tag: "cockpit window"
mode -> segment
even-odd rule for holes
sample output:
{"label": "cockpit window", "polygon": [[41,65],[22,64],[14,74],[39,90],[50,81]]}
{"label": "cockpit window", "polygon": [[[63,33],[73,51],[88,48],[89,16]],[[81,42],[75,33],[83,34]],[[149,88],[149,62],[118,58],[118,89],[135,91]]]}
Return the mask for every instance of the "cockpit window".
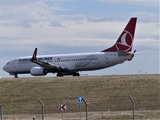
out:
{"label": "cockpit window", "polygon": [[7,64],[8,66],[10,62],[8,62]]}

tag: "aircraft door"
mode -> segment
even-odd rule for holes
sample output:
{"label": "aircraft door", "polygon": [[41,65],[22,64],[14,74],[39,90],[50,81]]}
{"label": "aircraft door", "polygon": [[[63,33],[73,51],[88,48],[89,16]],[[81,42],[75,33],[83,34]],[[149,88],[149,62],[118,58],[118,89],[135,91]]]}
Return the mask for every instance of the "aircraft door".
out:
{"label": "aircraft door", "polygon": [[60,64],[59,65],[60,62],[60,58],[57,58],[57,62],[59,66]]}
{"label": "aircraft door", "polygon": [[105,60],[106,64],[109,64],[109,54],[105,54]]}
{"label": "aircraft door", "polygon": [[15,60],[13,61],[12,62],[12,68],[16,68],[16,60]]}

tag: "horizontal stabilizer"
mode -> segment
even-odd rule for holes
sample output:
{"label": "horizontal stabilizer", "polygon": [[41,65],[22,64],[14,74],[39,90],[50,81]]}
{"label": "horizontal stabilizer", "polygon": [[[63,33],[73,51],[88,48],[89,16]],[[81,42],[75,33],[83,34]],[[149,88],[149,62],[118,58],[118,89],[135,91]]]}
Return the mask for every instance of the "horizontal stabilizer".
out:
{"label": "horizontal stabilizer", "polygon": [[137,55],[138,54],[142,54],[151,52],[158,51],[156,48],[155,50],[151,50],[139,52],[134,53]]}
{"label": "horizontal stabilizer", "polygon": [[119,49],[120,50],[117,50],[119,56],[127,56],[132,54],[129,53],[124,51]]}

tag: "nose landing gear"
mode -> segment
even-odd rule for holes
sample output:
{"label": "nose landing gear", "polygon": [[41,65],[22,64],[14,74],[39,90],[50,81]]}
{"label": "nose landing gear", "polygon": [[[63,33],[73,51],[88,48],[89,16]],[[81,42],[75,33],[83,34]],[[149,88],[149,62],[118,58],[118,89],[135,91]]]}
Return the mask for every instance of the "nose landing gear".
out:
{"label": "nose landing gear", "polygon": [[65,75],[62,73],[57,73],[57,77],[63,77]]}
{"label": "nose landing gear", "polygon": [[74,73],[71,75],[76,76],[80,76],[80,74],[78,73]]}
{"label": "nose landing gear", "polygon": [[18,78],[18,75],[16,74],[15,73],[14,78]]}

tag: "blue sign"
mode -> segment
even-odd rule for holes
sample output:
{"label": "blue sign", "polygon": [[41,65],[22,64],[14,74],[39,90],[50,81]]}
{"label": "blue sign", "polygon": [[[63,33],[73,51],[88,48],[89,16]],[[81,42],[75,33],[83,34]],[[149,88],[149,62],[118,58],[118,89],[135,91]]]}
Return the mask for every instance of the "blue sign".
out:
{"label": "blue sign", "polygon": [[83,97],[82,96],[78,96],[78,101],[79,103],[83,102]]}

